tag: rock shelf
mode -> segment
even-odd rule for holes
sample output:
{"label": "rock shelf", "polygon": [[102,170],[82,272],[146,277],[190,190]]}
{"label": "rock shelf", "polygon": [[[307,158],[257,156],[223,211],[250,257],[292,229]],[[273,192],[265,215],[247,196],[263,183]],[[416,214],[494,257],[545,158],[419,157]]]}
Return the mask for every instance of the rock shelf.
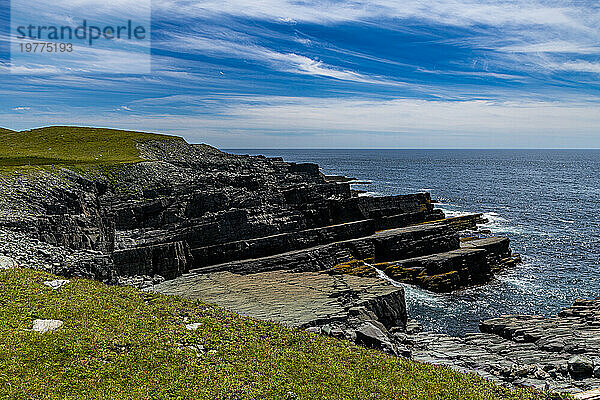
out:
{"label": "rock shelf", "polygon": [[550,318],[522,315],[506,316],[481,322],[480,333],[468,334],[464,339],[428,332],[421,332],[403,337],[401,343],[411,350],[414,359],[441,365],[447,365],[462,370],[474,372],[499,383],[521,386],[528,386],[570,394],[597,389],[600,385],[600,300],[578,300],[570,307],[565,309],[556,316]]}

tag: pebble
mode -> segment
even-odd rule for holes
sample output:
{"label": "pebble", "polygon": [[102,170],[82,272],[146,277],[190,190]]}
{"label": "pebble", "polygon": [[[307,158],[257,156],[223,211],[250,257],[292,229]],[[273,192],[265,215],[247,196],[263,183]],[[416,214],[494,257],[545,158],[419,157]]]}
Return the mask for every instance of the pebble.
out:
{"label": "pebble", "polygon": [[53,331],[59,328],[64,324],[63,321],[57,320],[43,320],[37,319],[33,321],[33,331],[41,333],[45,333]]}
{"label": "pebble", "polygon": [[197,330],[201,327],[202,323],[192,323],[190,324],[186,324],[186,329],[189,330]]}
{"label": "pebble", "polygon": [[44,284],[45,285],[53,289],[54,290],[58,289],[63,286],[71,282],[69,281],[71,280],[54,280],[52,281],[45,281]]}

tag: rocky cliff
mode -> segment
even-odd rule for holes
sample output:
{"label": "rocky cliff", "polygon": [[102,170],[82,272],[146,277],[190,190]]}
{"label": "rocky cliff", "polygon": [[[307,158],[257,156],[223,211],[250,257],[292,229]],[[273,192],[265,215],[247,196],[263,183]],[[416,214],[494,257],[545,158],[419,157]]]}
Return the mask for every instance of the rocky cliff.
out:
{"label": "rocky cliff", "polygon": [[413,359],[440,365],[449,365],[459,370],[474,372],[498,383],[514,385],[535,387],[539,389],[571,394],[600,388],[600,300],[577,300],[573,305],[551,318],[525,315],[505,316],[481,322],[480,327],[481,333],[468,334],[465,338],[458,338],[440,334],[414,331],[401,335],[400,342],[412,351]]}
{"label": "rocky cliff", "polygon": [[149,290],[202,299],[250,316],[272,320],[344,339],[406,357],[421,350],[405,337],[409,322],[402,288],[383,279],[381,274],[434,291],[446,292],[488,282],[496,272],[519,261],[511,252],[508,240],[478,232],[478,224],[485,222],[480,214],[448,219],[435,207],[428,193],[378,197],[359,197],[346,178],[324,176],[317,165],[288,163],[281,159],[227,154],[205,145],[191,145],[176,137],[166,140],[141,137],[134,142],[141,161],[104,164],[11,168],[0,173],[0,255],[22,267],[45,269],[66,276],[81,276],[106,282],[132,285]]}
{"label": "rocky cliff", "polygon": [[[491,279],[492,272],[511,256],[507,239],[500,239],[496,247],[477,241],[461,244],[459,230],[476,228],[479,216],[447,221],[426,193],[385,197],[357,197],[345,180],[327,179],[316,165],[287,163],[282,160],[226,154],[208,146],[189,145],[181,139],[168,140],[139,140],[136,144],[143,162],[72,168],[20,169],[0,175],[0,228],[60,250],[42,252],[29,260],[18,251],[13,254],[23,265],[46,268],[65,275],[78,275],[115,283],[128,277],[155,276],[171,279],[188,272],[201,273],[225,271],[244,274],[281,270],[312,272],[335,270],[342,272],[341,266],[354,260],[385,264],[385,270],[393,277],[444,292]],[[5,246],[2,251],[10,257],[11,249]]]}

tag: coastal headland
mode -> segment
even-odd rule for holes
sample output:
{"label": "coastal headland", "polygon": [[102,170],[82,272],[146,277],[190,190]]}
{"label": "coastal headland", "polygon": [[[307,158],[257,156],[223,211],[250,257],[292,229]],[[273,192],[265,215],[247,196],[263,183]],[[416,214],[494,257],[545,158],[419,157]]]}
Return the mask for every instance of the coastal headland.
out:
{"label": "coastal headland", "polygon": [[177,137],[141,133],[72,127],[53,127],[23,132],[0,131],[0,267],[38,270],[67,278],[81,278],[214,304],[238,314],[340,339],[401,357],[475,373],[498,384],[513,387],[530,387],[562,393],[575,393],[600,387],[600,302],[581,300],[555,317],[507,316],[481,322],[480,331],[460,338],[423,331],[412,319],[405,302],[403,285],[414,285],[433,292],[452,292],[491,281],[497,272],[515,266],[521,259],[511,251],[509,238],[497,237],[479,227],[486,221],[480,213],[448,219],[426,192],[369,198],[352,189],[352,179],[324,175],[316,164],[288,163],[280,158],[228,154],[206,145],[192,145]]}

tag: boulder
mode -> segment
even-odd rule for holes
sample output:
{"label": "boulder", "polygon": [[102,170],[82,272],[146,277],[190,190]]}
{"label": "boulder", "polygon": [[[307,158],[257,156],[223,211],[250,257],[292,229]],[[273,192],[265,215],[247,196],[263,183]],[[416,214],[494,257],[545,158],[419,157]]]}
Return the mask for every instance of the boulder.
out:
{"label": "boulder", "polygon": [[592,376],[594,369],[594,363],[590,358],[583,356],[577,355],[569,359],[568,364],[568,370],[570,375],[575,379],[579,379],[588,378]]}
{"label": "boulder", "polygon": [[355,331],[356,335],[356,342],[365,346],[375,348],[381,348],[391,346],[388,338],[380,329],[370,322],[367,322],[362,325]]}

